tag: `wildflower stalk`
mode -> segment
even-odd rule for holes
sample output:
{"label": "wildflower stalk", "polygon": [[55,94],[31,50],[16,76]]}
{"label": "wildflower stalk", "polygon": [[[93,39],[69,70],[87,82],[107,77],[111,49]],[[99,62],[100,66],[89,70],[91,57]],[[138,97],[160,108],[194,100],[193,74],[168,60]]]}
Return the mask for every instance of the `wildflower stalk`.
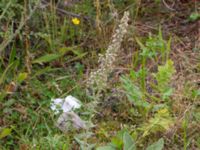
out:
{"label": "wildflower stalk", "polygon": [[120,21],[119,25],[112,37],[112,40],[107,49],[105,54],[104,55],[100,54],[99,57],[99,61],[98,59],[99,66],[97,70],[93,72],[91,72],[90,76],[87,82],[87,87],[92,90],[92,96],[96,96],[95,97],[102,91],[106,88],[109,74],[113,71],[114,65],[116,61],[117,55],[120,49],[122,41],[124,36],[127,32],[129,16],[129,12],[125,12],[121,20]]}

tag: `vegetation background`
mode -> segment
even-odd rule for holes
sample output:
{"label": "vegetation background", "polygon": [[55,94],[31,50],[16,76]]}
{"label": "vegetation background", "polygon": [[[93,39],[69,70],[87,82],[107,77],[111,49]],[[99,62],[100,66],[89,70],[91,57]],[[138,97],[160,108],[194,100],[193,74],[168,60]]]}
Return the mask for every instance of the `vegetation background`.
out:
{"label": "vegetation background", "polygon": [[[200,46],[200,5],[199,0],[67,0],[0,0],[0,149],[5,150],[13,149],[26,150],[76,150],[81,149],[88,150],[92,149],[105,150],[134,150],[138,149],[155,150],[195,150],[200,149]],[[64,133],[55,126],[58,116],[50,108],[52,98],[63,98],[71,94],[82,102],[82,108],[74,111],[89,124],[87,129],[77,130],[73,128]],[[101,68],[102,60],[106,61],[103,66],[113,59],[111,65],[104,70],[103,77],[92,78],[96,84],[87,83],[91,78],[91,74]],[[123,26],[119,20],[129,11],[129,16]],[[115,34],[121,36],[121,40],[116,40]]]}

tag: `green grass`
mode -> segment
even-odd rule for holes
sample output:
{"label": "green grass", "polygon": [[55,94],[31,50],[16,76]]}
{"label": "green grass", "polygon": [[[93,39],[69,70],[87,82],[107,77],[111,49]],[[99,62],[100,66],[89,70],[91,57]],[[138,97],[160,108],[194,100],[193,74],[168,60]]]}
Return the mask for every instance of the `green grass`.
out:
{"label": "green grass", "polygon": [[[97,6],[98,0],[93,3],[89,0],[83,2],[73,3],[69,7],[65,5],[63,0],[56,4],[54,0],[50,1],[48,6],[39,4],[37,0],[27,2],[20,0],[2,0],[0,4],[0,121],[0,149],[5,150],[13,149],[26,150],[50,150],[65,150],[78,149],[89,150],[94,148],[107,150],[147,149],[185,149],[200,148],[199,124],[200,120],[200,112],[199,103],[200,95],[198,78],[200,70],[198,47],[191,42],[191,46],[196,51],[188,50],[185,36],[181,35],[177,36],[175,31],[179,32],[179,28],[171,29],[165,27],[174,21],[169,19],[181,13],[167,12],[166,7],[155,1],[152,4],[138,0],[116,1],[100,1],[100,10]],[[112,35],[125,9],[131,12],[128,33],[124,39],[121,51],[116,64],[116,68],[110,77],[107,86],[98,98],[92,97],[88,94],[86,82],[91,71],[97,69],[98,53],[104,53],[109,44]],[[59,97],[63,98],[70,94],[81,100],[83,107],[75,112],[84,120],[88,121],[88,129],[79,131],[70,131],[64,134],[55,126],[58,116],[50,109],[51,99]],[[199,17],[196,10],[192,10],[194,6],[187,4],[191,9],[183,20],[192,24],[198,21]],[[80,24],[72,24],[73,15],[79,15]],[[94,107],[95,99],[100,99],[99,103]],[[113,16],[117,10],[119,19]],[[144,25],[152,19],[152,25]],[[56,7],[66,11],[61,13]],[[66,15],[67,12],[72,12],[72,15]],[[168,20],[163,25],[163,20]],[[191,39],[196,36],[191,34]],[[158,19],[162,15],[162,21]],[[176,41],[177,37],[181,40]]]}

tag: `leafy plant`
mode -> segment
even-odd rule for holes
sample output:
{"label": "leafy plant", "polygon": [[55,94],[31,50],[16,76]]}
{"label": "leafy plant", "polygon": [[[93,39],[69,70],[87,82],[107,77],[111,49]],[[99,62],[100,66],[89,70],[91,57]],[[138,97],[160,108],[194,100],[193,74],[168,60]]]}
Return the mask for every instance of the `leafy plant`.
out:
{"label": "leafy plant", "polygon": [[[118,142],[113,142],[106,146],[98,147],[97,150],[115,150],[119,149],[128,150],[136,150],[136,146],[134,141],[130,134],[126,131],[122,131],[124,130],[120,131],[117,137],[116,139],[115,137],[115,140],[118,139]],[[120,145],[118,144],[121,143]]]}
{"label": "leafy plant", "polygon": [[[155,79],[156,83],[150,83],[151,86],[152,84],[152,90],[156,90],[158,94],[156,94],[160,96],[159,98],[154,95],[154,93],[150,93],[142,91],[138,85],[138,83],[142,83],[137,81],[139,80],[140,82],[141,72],[143,71],[140,70],[136,72],[132,70],[130,73],[130,77],[125,77],[124,75],[121,79],[123,88],[125,89],[125,93],[129,101],[134,104],[135,108],[137,108],[138,109],[140,114],[143,114],[143,116],[149,117],[148,121],[146,120],[139,128],[138,126],[138,131],[141,131],[142,137],[141,136],[142,139],[149,135],[154,134],[158,132],[163,132],[169,129],[174,123],[174,121],[170,114],[169,109],[167,105],[167,103],[161,104],[158,103],[161,101],[160,98],[163,100],[169,99],[169,97],[172,93],[173,89],[172,89],[170,84],[172,77],[175,72],[175,69],[173,65],[173,61],[171,60],[167,60],[165,64],[160,66],[158,66],[158,72],[156,73],[150,74],[151,76],[152,74]],[[159,141],[160,145],[159,147],[162,149],[162,141],[163,140]],[[147,102],[147,101],[150,97],[151,101],[152,102]],[[150,149],[154,147],[154,145],[153,145],[148,148]],[[154,143],[156,148],[157,143]],[[155,114],[150,114],[153,113]]]}
{"label": "leafy plant", "polygon": [[126,150],[135,150],[136,148],[135,143],[131,136],[126,132],[125,132],[123,136],[123,141],[124,145],[123,149]]}
{"label": "leafy plant", "polygon": [[143,131],[143,137],[144,137],[152,133],[161,132],[168,130],[173,124],[173,120],[169,113],[169,112],[165,107],[164,109],[160,109],[155,115],[154,117],[150,118],[148,122],[144,123],[142,127],[139,129]]}
{"label": "leafy plant", "polygon": [[172,94],[173,90],[170,85],[170,82],[172,78],[172,75],[176,72],[175,69],[173,65],[173,61],[172,60],[168,60],[165,65],[161,66],[158,66],[158,72],[152,75],[155,77],[155,78],[157,82],[156,89],[162,96],[162,99],[165,100]]}
{"label": "leafy plant", "polygon": [[122,85],[125,90],[125,94],[127,95],[129,101],[134,104],[135,107],[139,110],[141,114],[145,115],[150,106],[150,104],[146,101],[144,93],[140,90],[140,88],[133,83],[129,78],[124,76],[124,77],[121,78],[122,83],[123,83]]}
{"label": "leafy plant", "polygon": [[[123,135],[121,139],[120,139],[122,142],[123,147],[118,147],[112,143],[111,143],[106,146],[98,147],[97,150],[137,150],[136,144],[132,137],[131,136],[128,132],[123,132]],[[162,150],[164,147],[164,142],[163,138],[160,138],[158,141],[150,145],[145,149],[147,150]],[[120,131],[121,132],[124,130]]]}
{"label": "leafy plant", "polygon": [[0,4],[0,12],[2,12],[0,16],[0,21],[4,20],[5,22],[5,20],[9,21],[13,19],[15,17],[20,14],[20,13],[23,9],[23,6],[16,1],[18,0],[2,0]]}
{"label": "leafy plant", "polygon": [[146,150],[162,150],[164,147],[164,141],[162,137],[161,139],[160,139],[156,142],[146,148]]}
{"label": "leafy plant", "polygon": [[161,28],[160,26],[158,35],[154,36],[153,37],[150,33],[148,38],[145,42],[145,44],[142,43],[141,40],[136,37],[136,41],[140,47],[142,51],[140,54],[142,57],[143,55],[143,62],[142,60],[143,68],[145,64],[146,66],[146,61],[148,58],[152,59],[156,59],[154,60],[158,61],[158,55],[161,54],[161,58],[162,62],[164,62],[168,59],[171,46],[171,39],[170,37],[168,41],[164,41]]}

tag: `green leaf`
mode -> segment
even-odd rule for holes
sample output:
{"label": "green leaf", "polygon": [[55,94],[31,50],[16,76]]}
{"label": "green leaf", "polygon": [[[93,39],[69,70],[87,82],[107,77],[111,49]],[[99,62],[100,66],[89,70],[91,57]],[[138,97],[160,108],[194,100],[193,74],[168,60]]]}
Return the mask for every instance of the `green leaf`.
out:
{"label": "green leaf", "polygon": [[17,82],[20,84],[22,82],[27,78],[28,75],[25,71],[24,73],[20,73],[17,78]]}
{"label": "green leaf", "polygon": [[58,48],[60,49],[58,50],[60,54],[64,55],[69,52],[72,51],[73,52],[74,51],[74,47],[60,47],[62,48]]}
{"label": "green leaf", "polygon": [[193,90],[192,93],[192,98],[196,98],[200,96],[200,89],[196,89],[198,90]]}
{"label": "green leaf", "polygon": [[46,73],[58,71],[59,69],[60,68],[56,68],[46,67],[47,68],[41,69],[39,70],[34,73],[30,78],[32,79],[36,77]]}
{"label": "green leaf", "polygon": [[196,20],[200,19],[200,14],[198,13],[192,13],[189,17],[189,21],[196,21]]}
{"label": "green leaf", "polygon": [[170,88],[166,89],[164,92],[163,90],[163,94],[162,99],[164,100],[170,97],[173,93],[173,88]]}
{"label": "green leaf", "polygon": [[122,85],[125,90],[127,96],[129,101],[132,102],[135,106],[147,108],[149,107],[149,103],[145,101],[142,99],[143,95],[143,94],[139,87],[134,84],[128,77],[123,76],[121,79],[121,80],[123,84],[124,85]]}
{"label": "green leaf", "polygon": [[151,133],[163,132],[169,129],[174,123],[173,118],[171,117],[169,112],[167,108],[165,108],[158,110],[158,111],[155,115],[155,116],[149,119],[149,121],[144,123],[140,129],[140,130],[144,131],[143,136],[144,137],[150,134]]}
{"label": "green leaf", "polygon": [[164,147],[164,141],[162,137],[161,139],[160,139],[156,142],[149,146],[148,146],[146,150],[162,150]]}
{"label": "green leaf", "polygon": [[122,149],[123,147],[123,137],[125,132],[127,132],[127,130],[125,129],[123,129],[119,131],[118,132],[116,136],[112,138],[111,143],[111,144],[117,148],[118,149]]}
{"label": "green leaf", "polygon": [[0,135],[0,139],[1,139],[11,134],[12,129],[8,128],[4,128],[1,132]]}
{"label": "green leaf", "polygon": [[168,60],[165,65],[161,66],[158,67],[158,72],[155,74],[153,74],[157,81],[157,88],[160,93],[161,91],[161,93],[164,97],[164,98],[171,95],[172,93],[172,89],[170,89],[170,82],[172,78],[173,75],[176,71],[174,67],[173,62],[172,60]]}
{"label": "green leaf", "polygon": [[99,147],[95,150],[116,150],[114,147],[110,146],[101,146],[103,147]]}
{"label": "green leaf", "polygon": [[86,51],[85,53],[77,54],[79,53],[76,54],[77,56],[69,60],[68,63],[71,62],[78,60],[82,58],[88,54]]}
{"label": "green leaf", "polygon": [[13,63],[16,56],[16,49],[17,48],[13,47],[10,54],[9,60],[9,64]]}
{"label": "green leaf", "polygon": [[138,87],[132,83],[132,81],[128,78],[124,76],[124,77],[121,78],[122,82],[123,82],[123,86],[126,91],[127,97],[128,95],[129,100],[135,103],[138,101],[140,101],[142,98],[142,93],[139,88],[140,87]]}
{"label": "green leaf", "polygon": [[123,147],[123,143],[122,139],[121,139],[118,137],[113,137],[111,142],[116,148],[121,149]]}
{"label": "green leaf", "polygon": [[32,63],[39,63],[40,64],[50,62],[57,59],[63,55],[60,54],[49,54],[45,55],[33,61]]}
{"label": "green leaf", "polygon": [[134,141],[130,135],[126,132],[125,132],[123,136],[123,140],[124,146],[123,150],[135,150],[136,149]]}
{"label": "green leaf", "polygon": [[4,81],[8,72],[9,71],[13,68],[14,68],[17,62],[18,61],[15,61],[10,64],[8,66],[4,71],[1,75],[0,73],[0,86]]}

